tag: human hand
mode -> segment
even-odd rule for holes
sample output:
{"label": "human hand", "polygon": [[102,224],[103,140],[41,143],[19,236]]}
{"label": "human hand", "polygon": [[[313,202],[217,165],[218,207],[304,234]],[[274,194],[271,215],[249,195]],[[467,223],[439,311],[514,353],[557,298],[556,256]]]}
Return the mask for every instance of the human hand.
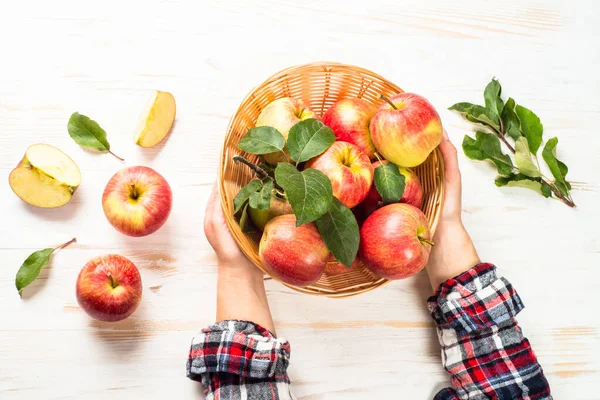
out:
{"label": "human hand", "polygon": [[438,288],[440,284],[468,270],[480,261],[472,241],[463,225],[461,216],[462,206],[462,195],[461,174],[458,166],[457,151],[449,139],[447,134],[444,130],[444,137],[439,147],[442,153],[444,161],[446,193],[439,223],[433,239],[435,245],[431,251],[429,260],[426,268],[434,291]]}

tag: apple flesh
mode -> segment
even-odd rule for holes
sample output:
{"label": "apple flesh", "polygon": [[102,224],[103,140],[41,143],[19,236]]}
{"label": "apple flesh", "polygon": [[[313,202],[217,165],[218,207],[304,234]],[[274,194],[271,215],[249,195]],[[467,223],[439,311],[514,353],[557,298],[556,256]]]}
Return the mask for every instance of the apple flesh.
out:
{"label": "apple flesh", "polygon": [[134,142],[142,147],[153,147],[162,141],[170,131],[175,119],[176,111],[176,105],[175,100],[172,94],[168,92],[157,91],[153,91],[144,108],[139,118],[135,131]]}
{"label": "apple flesh", "polygon": [[332,254],[326,264],[325,270],[325,274],[330,276],[334,276],[343,274],[354,270],[358,268],[359,262],[358,256],[353,262],[350,267],[348,267],[336,260]]}
{"label": "apple flesh", "polygon": [[[402,196],[399,202],[410,204],[418,208],[421,208],[423,197],[423,188],[417,175],[412,170],[401,167],[399,167],[399,171],[405,178],[405,188]],[[382,206],[382,199],[376,188],[375,184],[373,184],[370,189],[368,194],[359,207],[364,216],[366,217]],[[384,160],[373,163],[373,167],[374,169],[383,164],[386,164],[390,161]]]}
{"label": "apple flesh", "polygon": [[282,199],[275,195],[271,196],[270,209],[262,210],[256,209],[249,207],[249,215],[256,228],[263,232],[267,223],[274,218],[281,215],[293,214],[293,210],[290,204],[286,200]]}
{"label": "apple flesh", "polygon": [[81,174],[79,169],[72,159],[60,150],[52,146],[44,144],[34,144],[27,149],[24,156],[17,166],[12,170],[9,176],[9,184],[14,193],[25,202],[38,207],[47,208],[54,208],[62,206],[68,203],[81,182]]}
{"label": "apple flesh", "polygon": [[293,213],[276,217],[266,224],[259,246],[259,255],[262,265],[273,277],[287,284],[298,286],[305,286],[315,283],[324,272],[330,253],[322,239],[315,224],[309,223],[296,227],[296,219]]}
{"label": "apple flesh", "polygon": [[169,184],[159,173],[148,167],[142,166],[126,167],[116,173],[110,180],[105,188],[102,199],[103,209],[107,219],[118,231],[126,235],[138,237],[148,235],[159,229],[166,222],[172,207],[172,193]]}
{"label": "apple flesh", "polygon": [[334,196],[343,204],[348,208],[352,208],[362,202],[368,193],[373,181],[373,167],[368,157],[355,146],[347,142],[340,141],[336,141],[323,153],[307,162],[306,168],[313,168],[319,170],[329,177],[331,182]]}
{"label": "apple flesh", "polygon": [[371,119],[377,108],[373,105],[365,100],[358,98],[347,98],[338,101],[329,108],[322,118],[323,123],[331,128],[336,136],[337,140],[352,143],[371,159],[375,157],[376,150],[372,140],[369,128]]}
{"label": "apple flesh", "polygon": [[[311,118],[317,118],[316,115],[303,101],[288,97],[278,99],[268,104],[262,111],[257,119],[256,126],[269,126],[278,130],[284,137],[286,141],[291,127],[303,120]],[[276,152],[262,155],[266,162],[274,166],[279,162],[284,162],[288,160],[282,152]],[[287,153],[284,147],[284,151]]]}
{"label": "apple flesh", "polygon": [[370,129],[372,140],[378,152],[386,159],[401,167],[416,167],[425,161],[430,153],[440,144],[443,136],[443,130],[440,118],[434,107],[422,96],[410,93],[400,93],[389,99],[393,106],[385,102],[379,107],[371,120]]}
{"label": "apple flesh", "polygon": [[142,283],[140,274],[136,266],[128,259],[120,255],[111,254],[94,258],[85,265],[80,272],[76,284],[76,292],[77,300],[82,309],[92,317],[101,321],[114,322],[122,320],[128,317],[137,309],[142,297]]}
{"label": "apple flesh", "polygon": [[387,279],[403,279],[411,276],[422,270],[427,263],[432,244],[430,229],[425,215],[417,208],[408,204],[397,203],[385,206],[377,210],[367,218],[360,230],[360,243],[359,254],[366,267],[377,275]]}

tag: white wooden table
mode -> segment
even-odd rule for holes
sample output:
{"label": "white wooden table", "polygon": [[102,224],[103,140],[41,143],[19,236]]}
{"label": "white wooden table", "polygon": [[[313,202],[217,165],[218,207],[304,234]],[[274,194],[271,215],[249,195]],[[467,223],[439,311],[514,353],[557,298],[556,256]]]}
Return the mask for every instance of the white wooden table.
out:
{"label": "white wooden table", "polygon": [[[214,255],[202,232],[204,206],[215,176],[220,147],[229,119],[247,91],[273,73],[288,66],[324,59],[354,64],[374,70],[407,90],[425,95],[436,105],[455,144],[473,128],[445,109],[456,101],[482,102],[482,90],[492,76],[498,76],[506,93],[539,114],[548,137],[560,137],[559,155],[570,167],[576,211],[524,189],[497,189],[492,169],[460,157],[464,181],[464,220],[483,259],[495,262],[520,292],[527,306],[519,319],[546,372],[556,399],[599,399],[600,381],[600,315],[598,301],[600,251],[598,197],[600,162],[600,80],[600,4],[592,1],[452,1],[261,1],[232,0],[220,3],[203,1],[27,1],[5,3],[0,14],[0,202],[0,399],[201,399],[199,386],[185,378],[185,362],[191,335],[214,319],[216,270]],[[338,300],[301,295],[269,280],[266,285],[278,332],[291,341],[293,350],[290,372],[298,399],[430,398],[450,380],[440,365],[439,347],[424,305],[429,289],[425,273],[354,298]],[[67,136],[67,120],[74,110],[93,117],[107,130],[113,149],[131,165],[151,165],[168,179],[175,195],[172,217],[158,233],[142,239],[125,237],[108,225],[99,201],[106,181],[123,165],[111,156],[87,153]],[[90,258],[107,253],[121,253],[141,268],[145,292],[139,310],[127,320],[113,325],[96,322],[79,309],[75,297],[75,280],[80,269]],[[5,179],[30,144],[40,142],[56,145],[72,157],[82,169],[83,182],[70,204],[54,211],[28,207],[12,193]],[[132,130],[151,89],[171,90],[177,101],[177,120],[172,135],[160,146],[146,151],[132,144]],[[18,265],[34,250],[55,245],[76,236],[79,242],[56,254],[52,263],[20,299],[13,285]]]}

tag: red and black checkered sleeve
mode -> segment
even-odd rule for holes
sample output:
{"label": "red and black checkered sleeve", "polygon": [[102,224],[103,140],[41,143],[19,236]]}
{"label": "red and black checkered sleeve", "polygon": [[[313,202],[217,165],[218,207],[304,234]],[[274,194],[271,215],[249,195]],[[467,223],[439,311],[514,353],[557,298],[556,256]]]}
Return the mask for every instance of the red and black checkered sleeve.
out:
{"label": "red and black checkered sleeve", "polygon": [[478,399],[535,400],[551,399],[550,388],[528,340],[523,335],[515,319],[524,306],[518,294],[506,279],[497,277],[495,265],[482,263],[462,274],[445,282],[428,301],[428,307],[437,325],[438,336],[442,350],[442,360],[445,368],[452,376],[452,388],[444,389],[437,394],[434,400]]}
{"label": "red and black checkered sleeve", "polygon": [[285,400],[293,398],[290,389],[290,381],[287,374],[290,352],[290,345],[285,339],[277,338],[267,330],[256,324],[245,321],[229,320],[219,322],[204,329],[193,338],[187,362],[187,376],[191,379],[201,382],[207,399],[254,399]]}

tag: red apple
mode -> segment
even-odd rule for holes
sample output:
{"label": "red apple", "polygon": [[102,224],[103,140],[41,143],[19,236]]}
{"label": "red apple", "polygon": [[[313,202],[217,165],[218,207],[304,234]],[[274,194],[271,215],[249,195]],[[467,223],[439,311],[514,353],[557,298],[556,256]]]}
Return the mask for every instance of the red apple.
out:
{"label": "red apple", "polygon": [[443,130],[440,118],[434,107],[422,96],[410,93],[400,93],[388,99],[392,104],[385,102],[380,106],[371,120],[370,127],[371,137],[378,152],[386,159],[402,167],[413,167],[419,165],[425,161],[430,153],[440,144],[443,136]]}
{"label": "red apple", "polygon": [[84,266],[79,274],[76,285],[76,292],[77,300],[82,309],[92,317],[101,321],[112,322],[122,320],[128,317],[135,311],[139,304],[142,296],[142,286],[141,277],[137,268],[131,261],[121,255],[109,254],[92,259]]}
{"label": "red apple", "polygon": [[351,143],[356,146],[372,160],[375,156],[375,147],[371,138],[369,127],[370,121],[377,108],[369,102],[359,98],[347,98],[338,101],[329,108],[322,118],[323,123],[331,128],[336,136],[337,140]]}
{"label": "red apple", "polygon": [[298,286],[305,286],[315,283],[323,273],[330,253],[322,239],[315,224],[309,223],[296,227],[296,217],[292,214],[277,216],[266,224],[259,246],[259,254],[263,267],[279,280],[288,284]]}
{"label": "red apple", "polygon": [[333,195],[343,204],[349,208],[353,208],[365,199],[373,181],[373,167],[368,157],[355,146],[347,142],[337,141],[332,144],[325,152],[307,162],[306,168],[313,168],[319,170],[329,177],[333,190]]}
{"label": "red apple", "polygon": [[[399,166],[399,171],[405,178],[405,188],[402,196],[399,202],[410,204],[418,208],[421,208],[423,197],[423,188],[417,175],[412,170],[400,167]],[[374,183],[370,189],[368,194],[359,207],[363,214],[363,215],[368,216],[383,204],[381,204],[382,199],[377,190]],[[387,159],[373,163],[374,171],[379,165],[388,163]]]}
{"label": "red apple", "polygon": [[359,262],[358,256],[353,262],[350,267],[348,267],[336,260],[334,256],[330,254],[330,257],[326,264],[325,271],[326,274],[331,276],[340,275],[350,271],[352,271],[358,268]]}
{"label": "red apple", "polygon": [[282,199],[275,195],[272,195],[270,203],[270,208],[265,210],[256,209],[249,207],[248,209],[248,213],[252,221],[256,227],[261,231],[263,231],[267,223],[272,219],[278,216],[288,214],[293,214],[293,210],[290,204],[286,200]]}
{"label": "red apple", "polygon": [[172,194],[170,186],[162,176],[151,168],[143,166],[126,167],[116,173],[107,184],[102,197],[102,206],[107,219],[117,230],[126,235],[139,237],[148,235],[159,229],[166,222],[172,207]]}
{"label": "red apple", "polygon": [[[257,119],[256,126],[269,126],[278,130],[284,137],[286,141],[291,127],[303,120],[311,118],[317,118],[316,114],[303,101],[288,97],[278,99],[268,104],[261,112]],[[278,162],[284,162],[288,160],[282,152],[268,153],[263,156],[266,162],[275,166]],[[287,155],[287,150],[284,150]]]}
{"label": "red apple", "polygon": [[430,229],[425,215],[417,208],[408,204],[395,203],[385,206],[377,210],[367,218],[361,228],[360,235],[360,246],[359,253],[361,259],[368,268],[377,275],[387,279],[401,279],[409,277],[421,271],[426,265],[432,245]]}

